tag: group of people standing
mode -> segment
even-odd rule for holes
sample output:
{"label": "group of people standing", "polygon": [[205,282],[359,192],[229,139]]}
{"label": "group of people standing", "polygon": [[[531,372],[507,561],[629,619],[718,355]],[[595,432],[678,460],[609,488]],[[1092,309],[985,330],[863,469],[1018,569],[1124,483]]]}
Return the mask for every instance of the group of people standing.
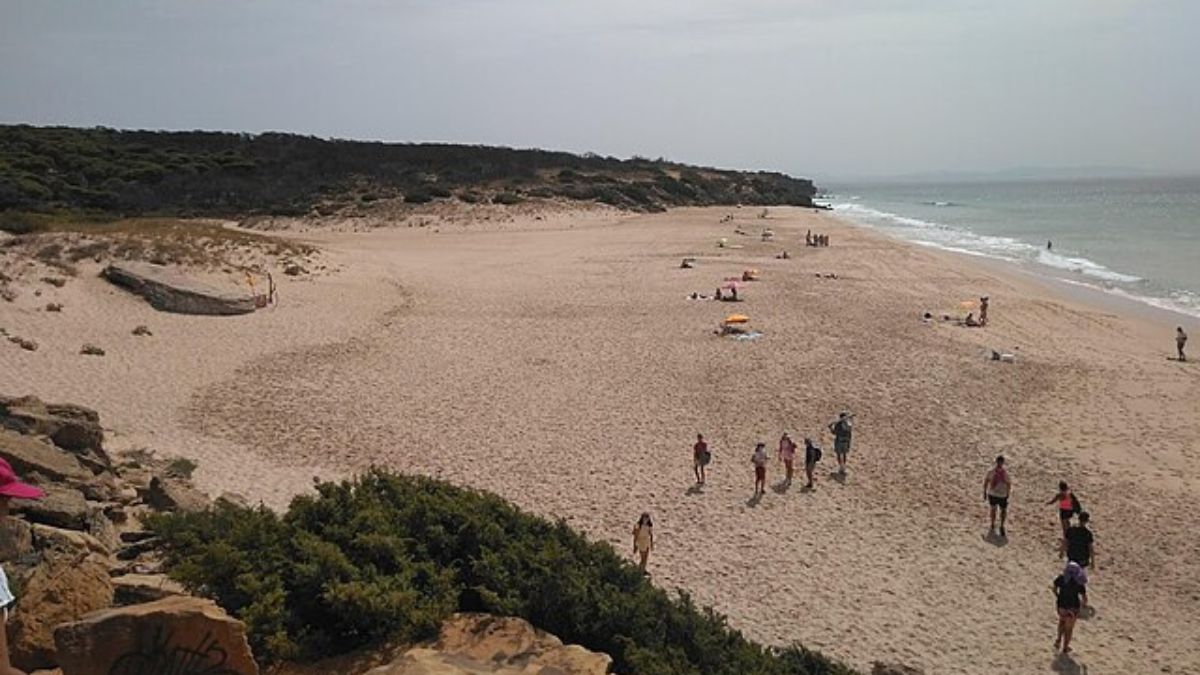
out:
{"label": "group of people standing", "polygon": [[806,246],[813,247],[825,247],[829,246],[829,235],[813,234],[810,229],[806,234]]}
{"label": "group of people standing", "polygon": [[[1087,606],[1087,569],[1096,563],[1094,536],[1089,527],[1091,515],[1086,512],[1066,481],[1059,481],[1057,493],[1045,504],[1056,506],[1061,534],[1058,554],[1066,559],[1065,567],[1052,583],[1058,618],[1057,633],[1054,646],[1065,654],[1071,651],[1071,642],[1076,622]],[[1003,456],[998,456],[985,476],[982,495],[989,506],[990,523],[989,537],[997,534],[997,516],[999,516],[999,537],[1007,539],[1006,522],[1012,482]]]}
{"label": "group of people standing", "polygon": [[[838,474],[845,475],[853,431],[853,415],[844,410],[828,427],[833,435]],[[632,531],[634,553],[638,556],[640,569],[645,572],[649,555],[653,548],[653,524],[651,515],[646,511],[639,518]],[[712,450],[703,434],[698,434],[692,449],[693,469],[697,488],[707,484],[707,469],[713,458]],[[754,472],[754,499],[766,493],[767,467],[770,461],[765,442],[757,442],[750,459]],[[779,441],[776,457],[784,465],[785,475],[782,485],[788,488],[792,485],[798,446],[788,433],[783,433]],[[821,461],[824,452],[807,436],[804,440],[804,468],[806,480],[805,489],[814,489],[814,475],[817,463]]]}
{"label": "group of people standing", "polygon": [[[845,474],[853,430],[853,415],[844,411],[828,427],[834,438],[834,448],[840,474]],[[771,460],[764,442],[757,442],[750,458],[754,471],[754,497],[766,494],[767,468]],[[795,462],[799,447],[786,431],[779,440],[776,457],[784,466],[785,476],[782,485],[789,488],[793,482]],[[712,452],[702,433],[698,435],[692,450],[693,468],[697,486],[704,486],[707,482],[707,468],[712,460]],[[822,460],[823,450],[807,436],[804,440],[804,468],[806,480],[805,489],[814,489],[814,474],[817,463]]]}

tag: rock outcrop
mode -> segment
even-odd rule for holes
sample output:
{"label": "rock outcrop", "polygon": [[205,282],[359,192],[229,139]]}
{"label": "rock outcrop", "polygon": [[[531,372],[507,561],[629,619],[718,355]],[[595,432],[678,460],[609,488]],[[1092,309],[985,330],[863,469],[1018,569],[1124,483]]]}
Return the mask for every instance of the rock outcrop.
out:
{"label": "rock outcrop", "polygon": [[111,606],[113,598],[113,589],[109,574],[109,560],[107,556],[94,552],[86,546],[49,552],[40,563],[21,579],[21,594],[17,611],[10,620],[10,646],[12,662],[25,670],[55,667],[58,663],[54,639],[54,628],[61,623],[76,620],[87,614]]}
{"label": "rock outcrop", "polygon": [[162,511],[178,511],[191,512],[202,511],[210,506],[210,500],[182,480],[154,475],[143,495],[145,502],[153,508]]}
{"label": "rock outcrop", "polygon": [[54,634],[63,675],[130,675],[144,673],[210,673],[222,675],[258,675],[258,669],[252,657],[243,624],[231,618],[212,602],[192,597],[180,596],[132,606],[100,611],[59,627]]}
{"label": "rock outcrop", "polygon": [[103,276],[111,282],[144,297],[155,309],[168,312],[201,315],[234,315],[250,313],[256,310],[256,303],[251,295],[235,291],[221,289],[188,277],[169,268],[141,262],[122,262],[109,265],[103,272]]}
{"label": "rock outcrop", "polygon": [[80,620],[86,614],[118,604],[146,602],[177,594],[183,589],[156,572],[161,568],[153,535],[142,530],[141,518],[152,511],[207,508],[209,501],[166,461],[141,452],[116,465],[102,447],[103,433],[97,413],[81,406],[48,404],[32,397],[18,398],[0,396],[0,453],[24,479],[44,489],[47,497],[38,501],[16,500],[11,505],[13,516],[0,521],[0,558],[17,594],[17,604],[9,623],[9,645],[14,666],[26,671],[54,667],[60,660],[52,633],[57,625]]}
{"label": "rock outcrop", "polygon": [[556,637],[538,629],[522,619],[481,614],[456,614],[444,622],[439,637],[436,641],[409,650],[392,662],[367,671],[366,675],[474,675],[480,673],[499,675],[527,675],[533,673],[553,673],[557,675],[603,675],[607,673],[612,661],[609,656],[589,651],[577,645],[565,645]]}

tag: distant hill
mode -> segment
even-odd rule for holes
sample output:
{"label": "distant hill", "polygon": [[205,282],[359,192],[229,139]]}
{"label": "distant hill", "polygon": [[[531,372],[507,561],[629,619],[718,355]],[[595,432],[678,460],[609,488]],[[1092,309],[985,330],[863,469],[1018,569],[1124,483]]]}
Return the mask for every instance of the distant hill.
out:
{"label": "distant hill", "polygon": [[657,211],[673,206],[706,205],[813,205],[814,183],[779,173],[720,170],[638,158],[627,160],[562,152],[444,144],[414,144],[330,140],[284,133],[245,134],[201,131],[175,132],[0,125],[0,211],[82,211],[125,216],[148,215],[193,216],[304,215],[321,203],[360,203],[396,198],[417,204],[439,199],[515,203],[528,198],[557,198],[600,202],[632,210]]}

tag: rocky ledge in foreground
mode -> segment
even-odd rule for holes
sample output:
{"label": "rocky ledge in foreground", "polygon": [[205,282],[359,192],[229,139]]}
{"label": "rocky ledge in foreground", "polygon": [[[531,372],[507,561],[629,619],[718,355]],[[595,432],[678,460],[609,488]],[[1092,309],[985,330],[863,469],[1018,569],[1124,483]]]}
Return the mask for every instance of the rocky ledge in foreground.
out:
{"label": "rocky ledge in foreground", "polygon": [[114,461],[103,448],[104,433],[97,412],[81,406],[44,403],[35,397],[0,397],[0,454],[25,480],[43,489],[47,497],[38,501],[14,501],[12,516],[0,522],[0,559],[18,598],[9,620],[9,645],[13,665],[26,671],[60,665],[53,632],[60,624],[77,621],[89,613],[118,605],[144,602],[182,593],[182,589],[162,574],[154,535],[142,527],[143,518],[156,511],[207,509],[210,500],[192,487],[184,474],[190,465],[157,459],[147,453]]}
{"label": "rocky ledge in foreground", "polygon": [[250,313],[256,310],[255,298],[248,294],[221,289],[191,278],[169,268],[142,262],[122,262],[112,264],[104,269],[103,276],[113,283],[144,297],[156,309],[167,312],[198,315],[234,315]]}

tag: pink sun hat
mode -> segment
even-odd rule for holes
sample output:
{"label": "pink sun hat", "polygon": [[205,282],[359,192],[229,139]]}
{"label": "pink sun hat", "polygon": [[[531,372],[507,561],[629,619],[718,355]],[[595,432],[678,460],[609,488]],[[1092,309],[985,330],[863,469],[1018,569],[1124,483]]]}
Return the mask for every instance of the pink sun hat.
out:
{"label": "pink sun hat", "polygon": [[13,469],[7,460],[0,458],[0,497],[6,497],[24,499],[39,499],[46,495],[43,490],[34,486],[21,482]]}

